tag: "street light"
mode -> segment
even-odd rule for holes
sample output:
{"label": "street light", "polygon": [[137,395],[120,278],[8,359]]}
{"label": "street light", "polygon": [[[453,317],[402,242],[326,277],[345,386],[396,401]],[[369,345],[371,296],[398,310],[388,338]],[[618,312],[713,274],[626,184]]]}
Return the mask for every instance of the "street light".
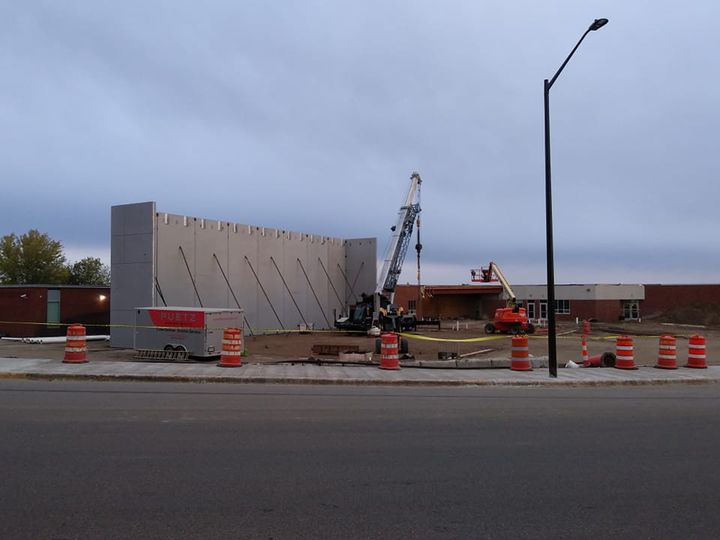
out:
{"label": "street light", "polygon": [[594,21],[585,32],[553,77],[549,80],[544,79],[544,119],[545,141],[545,181],[546,215],[547,269],[547,294],[548,316],[548,339],[549,373],[550,377],[557,377],[556,321],[555,312],[555,291],[553,241],[552,206],[551,173],[549,109],[549,93],[552,86],[571,58],[589,32],[598,30],[608,23],[608,18],[594,19]]}

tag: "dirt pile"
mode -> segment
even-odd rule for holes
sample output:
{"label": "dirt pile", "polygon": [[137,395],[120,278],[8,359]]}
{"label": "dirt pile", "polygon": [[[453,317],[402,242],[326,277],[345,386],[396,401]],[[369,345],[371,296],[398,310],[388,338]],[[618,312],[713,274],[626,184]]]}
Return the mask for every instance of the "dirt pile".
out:
{"label": "dirt pile", "polygon": [[720,305],[716,304],[704,304],[699,303],[685,306],[678,306],[665,312],[660,318],[668,322],[683,324],[693,324],[711,326],[720,326]]}

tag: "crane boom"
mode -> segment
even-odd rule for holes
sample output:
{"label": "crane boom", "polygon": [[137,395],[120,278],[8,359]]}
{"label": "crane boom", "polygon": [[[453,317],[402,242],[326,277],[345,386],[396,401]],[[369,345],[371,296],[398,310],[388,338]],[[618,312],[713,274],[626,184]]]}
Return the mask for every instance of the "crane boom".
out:
{"label": "crane boom", "polygon": [[411,175],[410,186],[404,203],[399,210],[397,224],[391,228],[393,232],[384,258],[384,262],[377,283],[375,293],[386,295],[392,304],[395,290],[412,235],[413,227],[420,211],[420,186],[422,182],[419,173],[415,172]]}

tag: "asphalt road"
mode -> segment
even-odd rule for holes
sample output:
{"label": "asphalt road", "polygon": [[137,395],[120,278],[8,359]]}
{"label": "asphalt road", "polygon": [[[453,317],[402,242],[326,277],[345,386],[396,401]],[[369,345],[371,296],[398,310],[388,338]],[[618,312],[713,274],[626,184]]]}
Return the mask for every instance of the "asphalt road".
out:
{"label": "asphalt road", "polygon": [[0,538],[258,538],[718,538],[720,534],[720,389],[717,385],[595,388],[425,388],[0,381]]}

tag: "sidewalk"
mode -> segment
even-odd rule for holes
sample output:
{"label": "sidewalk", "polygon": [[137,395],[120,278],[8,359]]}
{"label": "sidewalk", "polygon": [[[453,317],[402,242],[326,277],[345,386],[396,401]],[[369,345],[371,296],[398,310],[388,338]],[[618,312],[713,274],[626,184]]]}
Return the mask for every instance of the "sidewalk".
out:
{"label": "sidewalk", "polygon": [[298,364],[246,364],[237,368],[221,368],[212,363],[168,363],[97,361],[84,364],[64,364],[57,360],[39,359],[0,358],[0,379],[61,379],[126,381],[256,383],[299,384],[405,385],[453,386],[464,385],[524,386],[557,385],[584,386],[627,385],[648,385],[682,383],[689,384],[720,383],[720,366],[711,366],[706,369],[680,368],[676,370],[665,370],[648,367],[642,367],[636,370],[623,370],[612,368],[559,368],[557,378],[549,378],[547,367],[525,372],[514,372],[508,369],[450,369],[406,368],[396,371],[381,370],[375,366],[353,366]]}

